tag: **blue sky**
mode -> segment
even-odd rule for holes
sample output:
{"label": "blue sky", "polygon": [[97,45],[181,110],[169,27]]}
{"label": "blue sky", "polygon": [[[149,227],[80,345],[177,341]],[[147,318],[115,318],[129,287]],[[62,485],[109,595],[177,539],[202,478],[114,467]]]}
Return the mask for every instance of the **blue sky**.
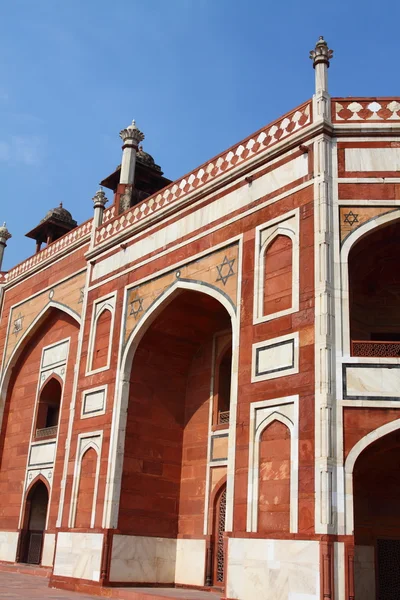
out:
{"label": "blue sky", "polygon": [[335,54],[329,73],[331,94],[339,96],[400,96],[400,79],[398,61],[400,46],[398,31],[400,6],[393,2],[390,6],[366,0],[308,3],[291,0],[273,3],[266,0],[63,0],[1,0],[0,5],[0,220],[5,221],[13,236],[7,247],[3,268],[8,269],[34,252],[34,242],[23,235],[36,225],[49,209],[63,202],[79,223],[92,216],[92,199],[100,180],[114,170],[121,158],[119,131],[134,119],[146,136],[144,147],[162,167],[166,176],[175,179],[312,96],[315,76],[307,54],[320,35],[324,35]]}

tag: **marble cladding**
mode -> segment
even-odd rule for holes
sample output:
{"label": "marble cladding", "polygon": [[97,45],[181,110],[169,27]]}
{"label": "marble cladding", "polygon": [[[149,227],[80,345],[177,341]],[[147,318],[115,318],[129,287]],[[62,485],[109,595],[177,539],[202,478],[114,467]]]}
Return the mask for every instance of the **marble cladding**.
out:
{"label": "marble cladding", "polygon": [[48,348],[43,351],[42,362],[42,369],[45,369],[54,364],[57,363],[66,361],[68,353],[69,341],[68,340],[57,344]]}
{"label": "marble cladding", "polygon": [[346,171],[357,172],[377,172],[381,171],[385,172],[392,171],[400,171],[400,148],[345,148],[345,161]]}
{"label": "marble cladding", "polygon": [[292,374],[298,372],[299,348],[299,335],[296,331],[294,334],[283,336],[254,344],[252,348],[252,382],[279,377]]}
{"label": "marble cladding", "polygon": [[52,442],[36,444],[31,446],[30,454],[29,459],[29,466],[32,466],[46,464],[53,464],[55,456],[56,441],[52,441]]}
{"label": "marble cladding", "polygon": [[104,388],[94,391],[86,391],[84,394],[83,405],[82,412],[83,416],[95,415],[96,413],[103,412],[105,405],[105,399],[106,391]]}
{"label": "marble cladding", "polygon": [[386,366],[381,367],[369,365],[353,367],[350,365],[346,365],[346,391],[345,398],[368,398],[386,397],[393,398],[400,397],[400,365]]}
{"label": "marble cladding", "polygon": [[42,553],[42,558],[41,562],[42,566],[52,566],[54,557],[55,539],[55,534],[47,533],[44,536],[43,548]]}
{"label": "marble cladding", "polygon": [[103,259],[97,261],[93,268],[93,280],[98,279],[126,265],[139,259],[149,253],[163,248],[179,239],[224,217],[228,214],[240,209],[281,188],[307,175],[309,170],[307,154],[295,158],[258,178],[253,181],[251,187],[243,186],[210,203],[206,206],[189,214],[144,238],[137,243],[129,246]]}
{"label": "marble cladding", "polygon": [[317,541],[248,539],[230,538],[228,554],[227,598],[242,600],[320,600],[319,545]]}
{"label": "marble cladding", "polygon": [[375,600],[375,551],[374,546],[366,546],[356,545],[354,549],[354,581],[356,598],[359,598],[363,600]]}
{"label": "marble cladding", "polygon": [[205,540],[197,539],[178,539],[177,543],[176,560],[175,583],[180,584],[200,586],[204,586],[205,577],[206,544]]}
{"label": "marble cladding", "polygon": [[101,560],[103,541],[103,534],[95,533],[87,533],[59,532],[57,539],[56,551],[54,565],[54,575],[94,581],[100,581]]}
{"label": "marble cladding", "polygon": [[174,583],[175,571],[176,545],[176,539],[139,536],[113,535],[111,563],[110,570],[110,581],[117,582],[152,583],[162,583],[167,584]]}
{"label": "marble cladding", "polygon": [[18,532],[4,531],[0,531],[0,561],[14,562],[15,560],[17,548],[19,534]]}

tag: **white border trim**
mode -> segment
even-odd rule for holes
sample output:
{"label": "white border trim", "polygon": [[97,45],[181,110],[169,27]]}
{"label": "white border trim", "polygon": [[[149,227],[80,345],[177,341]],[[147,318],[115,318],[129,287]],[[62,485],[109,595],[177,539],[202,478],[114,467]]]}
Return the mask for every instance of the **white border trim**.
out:
{"label": "white border trim", "polygon": [[100,468],[103,436],[103,430],[94,432],[82,433],[78,435],[73,481],[71,496],[71,500],[70,513],[68,523],[68,528],[74,528],[75,526],[78,498],[80,483],[82,458],[88,449],[93,448],[97,455],[97,459],[95,479],[95,485],[93,495],[90,529],[94,528],[96,512]]}
{"label": "white border trim", "polygon": [[[252,345],[252,358],[251,381],[253,383],[282,377],[299,373],[299,332],[294,332],[289,334],[266,340],[256,343]],[[268,349],[275,345],[282,345],[289,341],[293,341],[293,346],[292,359],[293,367],[279,367],[279,370],[274,370],[274,365],[271,365],[271,370],[262,374],[257,375],[257,350],[262,349]]]}
{"label": "white border trim", "polygon": [[[92,388],[87,389],[82,392],[81,397],[81,413],[80,418],[83,419],[91,418],[99,416],[105,414],[107,402],[108,384],[103,385]],[[94,411],[85,414],[84,410],[86,397],[91,394],[100,391],[104,391],[103,402],[103,408],[99,410]]]}
{"label": "white border trim", "polygon": [[[88,352],[87,356],[85,376],[89,376],[109,369],[111,360],[112,344],[115,319],[115,308],[116,306],[117,290],[112,293],[104,296],[94,301],[93,305],[89,337]],[[111,322],[109,334],[107,361],[105,366],[94,369],[92,368],[93,362],[93,355],[97,331],[97,324],[100,317],[107,309],[111,315]]]}
{"label": "white border trim", "polygon": [[[297,208],[256,227],[255,242],[254,298],[253,309],[253,324],[266,322],[279,317],[299,311],[299,288],[300,266],[300,213],[299,208]],[[266,282],[265,271],[265,256],[268,249],[271,244],[279,235],[289,237],[292,243],[292,300],[290,308],[266,315],[264,315],[264,291]],[[262,243],[263,234],[267,233]]]}
{"label": "white border trim", "polygon": [[[286,397],[251,403],[250,408],[250,425],[248,485],[247,510],[247,532],[258,532],[258,488],[259,466],[259,444],[261,435],[268,425],[276,420],[287,426],[290,432],[291,449],[290,464],[290,533],[298,533],[298,494],[299,462],[299,395],[293,395]],[[263,411],[261,420],[257,425],[257,411]]]}

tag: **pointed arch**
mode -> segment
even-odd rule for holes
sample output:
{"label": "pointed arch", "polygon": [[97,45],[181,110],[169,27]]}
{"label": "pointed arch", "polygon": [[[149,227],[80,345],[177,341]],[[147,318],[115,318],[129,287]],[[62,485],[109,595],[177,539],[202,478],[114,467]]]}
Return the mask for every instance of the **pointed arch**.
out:
{"label": "pointed arch", "polygon": [[[114,408],[110,443],[110,447],[103,518],[103,527],[117,527],[123,462],[118,456],[124,446],[130,385],[129,384],[131,368],[136,351],[145,333],[161,312],[183,291],[193,291],[213,297],[225,308],[230,317],[232,330],[232,361],[231,412],[229,428],[230,443],[235,444],[236,428],[236,414],[238,379],[239,324],[235,306],[229,296],[218,288],[204,282],[182,279],[178,279],[165,290],[151,305],[136,327],[130,334],[121,354],[115,390]],[[232,509],[234,488],[234,477],[229,475],[227,485],[227,531],[231,530],[233,523],[233,513]],[[121,330],[121,344],[122,346],[124,332]],[[232,463],[231,474],[234,471]]]}
{"label": "pointed arch", "polygon": [[[400,220],[400,208],[371,219],[367,221],[354,231],[350,233],[343,243],[340,252],[341,301],[342,317],[342,347],[343,354],[349,356],[351,343],[350,336],[350,296],[349,273],[349,256],[350,252],[357,242],[373,231],[381,228]],[[390,210],[390,205],[387,209]]]}
{"label": "pointed arch", "polygon": [[345,534],[352,535],[354,527],[354,506],[353,483],[353,473],[356,460],[365,449],[374,442],[388,434],[400,429],[400,419],[395,420],[387,423],[368,433],[355,444],[349,453],[345,462],[344,471],[344,486],[346,503],[345,508]]}
{"label": "pointed arch", "polygon": [[261,437],[264,431],[272,424],[276,422],[280,423],[288,429],[290,437],[290,511],[289,515],[290,521],[290,525],[289,529],[291,533],[297,532],[298,526],[298,510],[297,506],[298,500],[298,443],[295,425],[291,419],[278,410],[275,410],[260,422],[255,431],[253,463],[252,475],[249,474],[252,490],[252,501],[249,507],[250,515],[250,530],[254,532],[258,532],[259,504],[259,484],[260,462],[260,449]]}
{"label": "pointed arch", "polygon": [[9,384],[12,372],[27,344],[55,309],[66,314],[76,321],[79,328],[81,324],[81,318],[76,312],[67,306],[58,302],[51,300],[38,314],[17,343],[7,363],[3,369],[0,381],[0,432],[2,425],[4,408],[8,391]]}

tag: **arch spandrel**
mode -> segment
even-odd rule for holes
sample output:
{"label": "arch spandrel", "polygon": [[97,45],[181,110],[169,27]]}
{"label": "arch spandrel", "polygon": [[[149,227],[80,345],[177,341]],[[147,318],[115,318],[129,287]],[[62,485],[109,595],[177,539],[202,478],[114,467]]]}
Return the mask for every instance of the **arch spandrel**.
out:
{"label": "arch spandrel", "polygon": [[340,239],[342,245],[348,236],[365,223],[382,215],[398,210],[398,206],[379,206],[378,201],[376,206],[369,206],[355,205],[341,206],[339,210],[340,218]]}
{"label": "arch spandrel", "polygon": [[5,343],[5,347],[3,363],[3,370],[7,365],[11,356],[21,340],[25,337],[26,333],[36,321],[39,315],[43,313],[47,306],[59,307],[61,310],[65,307],[80,317],[82,312],[83,300],[82,290],[84,289],[86,275],[84,271],[67,280],[55,285],[50,289],[45,290],[34,297],[13,307],[10,311],[8,329]]}
{"label": "arch spandrel", "polygon": [[237,243],[207,255],[195,261],[190,262],[161,276],[153,279],[138,286],[133,286],[127,292],[127,308],[125,317],[124,344],[126,344],[130,336],[142,320],[152,305],[170,288],[179,280],[201,284],[214,288],[226,296],[235,308],[237,303],[239,245]]}

